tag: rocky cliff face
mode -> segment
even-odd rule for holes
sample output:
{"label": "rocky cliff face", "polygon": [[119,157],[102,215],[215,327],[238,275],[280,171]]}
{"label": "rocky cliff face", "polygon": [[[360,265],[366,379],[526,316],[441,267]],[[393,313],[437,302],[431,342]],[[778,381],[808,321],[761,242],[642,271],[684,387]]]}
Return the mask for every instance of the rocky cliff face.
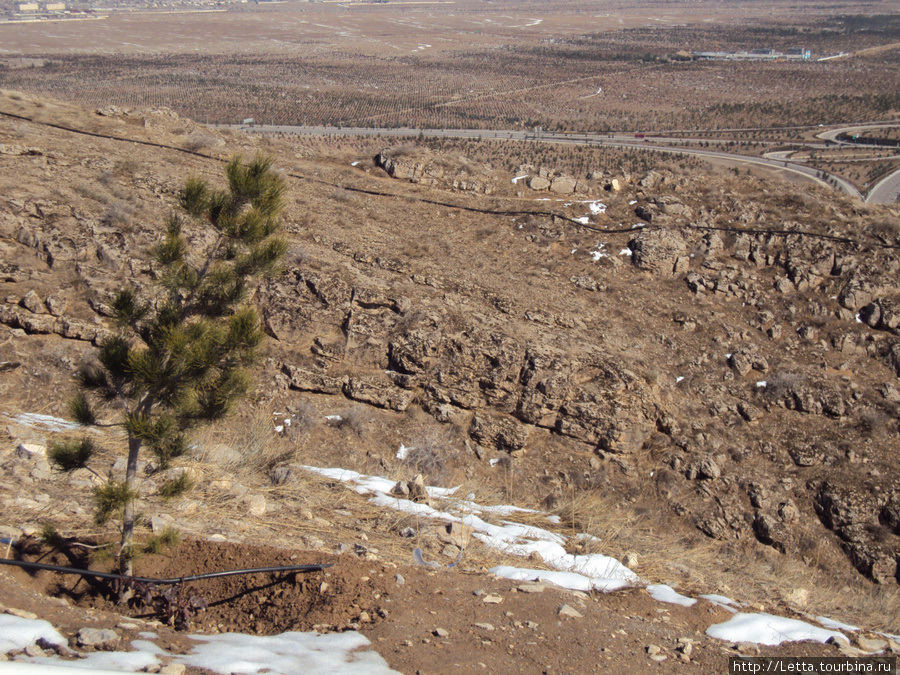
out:
{"label": "rocky cliff face", "polygon": [[[457,431],[445,461],[487,481],[497,460],[512,468],[530,498],[551,503],[576,485],[652,494],[656,505],[714,539],[770,548],[813,565],[823,546],[844,550],[847,563],[877,583],[896,583],[900,572],[900,483],[895,475],[900,403],[900,323],[897,318],[900,224],[896,210],[868,208],[822,192],[813,200],[787,197],[784,185],[747,178],[747,185],[661,170],[589,189],[605,196],[605,213],[584,230],[573,223],[577,206],[558,206],[567,218],[476,215],[408,198],[364,197],[353,203],[322,190],[321,181],[342,183],[343,166],[316,157],[317,183],[294,181],[295,203],[288,218],[293,247],[287,274],[265,284],[255,294],[270,337],[270,359],[260,382],[261,397],[291,408],[312,400],[354,403],[383,416],[385,429],[426,413],[432,424]],[[13,122],[0,118],[0,170],[5,192],[0,208],[0,245],[3,255],[0,319],[8,336],[0,346],[6,399],[30,408],[45,404],[48,385],[60,411],[72,371],[92,343],[110,330],[106,303],[111,289],[123,283],[145,284],[154,273],[143,257],[184,176],[215,169],[215,161],[159,148],[141,147],[123,164],[123,140],[85,138],[34,123],[15,144]],[[475,192],[504,200],[511,187],[483,174],[436,161],[382,152],[377,162],[389,175],[369,176],[367,190],[388,194],[399,178],[440,194],[443,201]],[[361,457],[392,461],[396,439],[385,433],[357,450]],[[221,154],[253,149],[251,140],[227,139]],[[139,134],[176,145],[162,130],[144,126]],[[116,136],[115,114],[91,121]],[[314,168],[298,162],[288,173],[300,177]],[[538,182],[526,193],[538,199],[548,186]],[[621,222],[642,225],[622,233]]]}

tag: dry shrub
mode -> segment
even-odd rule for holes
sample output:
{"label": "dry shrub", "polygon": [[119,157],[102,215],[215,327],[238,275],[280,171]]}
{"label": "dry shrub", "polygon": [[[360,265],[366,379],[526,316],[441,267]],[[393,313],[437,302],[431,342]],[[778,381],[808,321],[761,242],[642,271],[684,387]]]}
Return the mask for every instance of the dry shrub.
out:
{"label": "dry shrub", "polygon": [[352,204],[357,201],[357,196],[353,192],[342,187],[338,187],[333,190],[331,197],[332,199],[341,203]]}
{"label": "dry shrub", "polygon": [[884,217],[872,223],[869,229],[870,234],[892,244],[900,235],[900,220]]}
{"label": "dry shrub", "polygon": [[345,430],[360,438],[365,437],[369,425],[372,420],[372,414],[367,407],[359,405],[346,409],[339,413],[332,423],[335,427]]}
{"label": "dry shrub", "polygon": [[774,401],[780,400],[789,394],[795,386],[803,381],[803,376],[795,373],[776,373],[767,378],[767,385],[763,391],[764,396],[768,399]]}
{"label": "dry shrub", "polygon": [[459,440],[454,428],[432,428],[411,443],[408,449],[406,458],[402,461],[407,473],[413,475],[421,473],[427,484],[436,485],[445,484],[452,473],[453,467],[459,456]]}
{"label": "dry shrub", "polygon": [[209,134],[198,131],[195,131],[189,135],[187,139],[182,143],[182,148],[190,152],[196,152],[213,147],[217,144],[217,138]]}
{"label": "dry shrub", "polygon": [[101,222],[105,225],[110,226],[129,226],[136,209],[133,205],[120,200],[117,200],[109,205],[101,218]]}
{"label": "dry shrub", "polygon": [[[273,467],[292,458],[294,453],[290,443],[274,431],[273,414],[268,410],[257,410],[247,419],[238,424],[233,422],[226,428],[209,428],[203,438],[199,439],[197,444],[202,450],[199,459],[206,462],[215,456],[215,462],[239,474],[255,478],[268,475]],[[224,446],[233,452],[216,455],[215,448]]]}

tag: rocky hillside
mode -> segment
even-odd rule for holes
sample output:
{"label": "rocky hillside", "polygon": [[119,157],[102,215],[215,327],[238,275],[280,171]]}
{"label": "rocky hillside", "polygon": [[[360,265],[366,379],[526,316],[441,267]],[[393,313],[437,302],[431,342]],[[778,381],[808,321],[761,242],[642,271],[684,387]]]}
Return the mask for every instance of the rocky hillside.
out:
{"label": "rocky hillside", "polygon": [[302,451],[349,468],[396,467],[399,444],[413,449],[404,466],[434,482],[479,481],[496,484],[522,503],[560,509],[575,492],[598,492],[637,505],[663,531],[828,574],[851,586],[896,585],[900,576],[900,481],[895,474],[900,414],[900,218],[895,208],[871,207],[816,188],[703,168],[684,172],[663,167],[643,175],[609,172],[559,181],[552,167],[527,167],[515,175],[455,158],[419,157],[365,145],[329,150],[325,141],[267,139],[203,129],[166,111],[83,110],[4,91],[0,96],[0,284],[0,394],[8,411],[65,415],[65,399],[73,390],[72,374],[108,329],[110,291],[126,283],[145,286],[154,274],[146,256],[184,179],[194,173],[216,181],[224,157],[268,151],[290,179],[290,206],[286,222],[292,245],[286,272],[255,293],[270,339],[255,401],[260,409],[284,411],[293,420],[334,413],[341,421],[302,438]]}

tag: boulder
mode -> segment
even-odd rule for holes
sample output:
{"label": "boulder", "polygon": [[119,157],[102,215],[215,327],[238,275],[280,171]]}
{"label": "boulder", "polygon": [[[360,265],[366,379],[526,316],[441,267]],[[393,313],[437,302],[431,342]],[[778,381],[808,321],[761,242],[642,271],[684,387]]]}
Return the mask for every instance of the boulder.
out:
{"label": "boulder", "polygon": [[500,451],[515,452],[523,449],[529,438],[529,429],[512,418],[497,416],[479,412],[475,414],[468,434],[479,444],[493,447]]}
{"label": "boulder", "polygon": [[673,275],[677,259],[688,254],[687,246],[683,238],[678,232],[669,230],[655,230],[653,231],[643,231],[631,240],[628,245],[632,252],[632,263],[640,268],[667,275]]}
{"label": "boulder", "polygon": [[348,382],[343,385],[344,394],[350,399],[370,404],[377,407],[389,409],[399,412],[405,411],[411,403],[414,397],[414,393],[397,387],[392,384],[377,382],[360,378],[350,378]]}
{"label": "boulder", "polygon": [[341,379],[332,377],[287,364],[282,365],[282,371],[288,378],[288,386],[292,389],[302,391],[307,391],[331,395],[341,393],[343,386],[343,382]]}
{"label": "boulder", "polygon": [[570,176],[557,176],[551,181],[550,190],[559,194],[570,194],[574,193],[577,185],[576,179]]}

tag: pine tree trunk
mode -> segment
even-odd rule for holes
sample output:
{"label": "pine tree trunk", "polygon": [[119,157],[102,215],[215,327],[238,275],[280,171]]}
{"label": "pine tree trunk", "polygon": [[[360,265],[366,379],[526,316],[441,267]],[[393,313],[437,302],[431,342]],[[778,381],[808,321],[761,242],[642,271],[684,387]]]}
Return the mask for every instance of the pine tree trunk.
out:
{"label": "pine tree trunk", "polygon": [[[133,500],[128,500],[124,506],[122,536],[120,555],[120,573],[124,576],[133,576],[132,554],[135,512],[135,505]],[[142,443],[141,439],[129,436],[129,451],[125,479],[127,487],[130,493],[134,488],[136,481],[139,453]]]}

